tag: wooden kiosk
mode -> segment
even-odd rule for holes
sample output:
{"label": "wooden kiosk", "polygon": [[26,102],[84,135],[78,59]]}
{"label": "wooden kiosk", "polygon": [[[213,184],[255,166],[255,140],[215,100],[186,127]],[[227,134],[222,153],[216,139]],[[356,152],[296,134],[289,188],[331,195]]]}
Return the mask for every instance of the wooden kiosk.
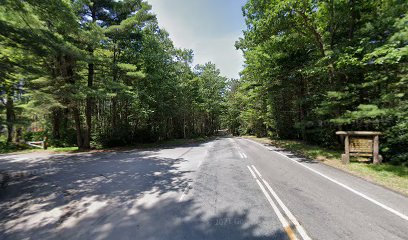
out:
{"label": "wooden kiosk", "polygon": [[373,157],[373,164],[380,164],[382,161],[382,157],[379,153],[379,136],[383,134],[381,132],[361,131],[337,131],[336,134],[344,137],[345,150],[345,154],[342,154],[342,163],[347,165],[350,161],[350,156],[354,156]]}

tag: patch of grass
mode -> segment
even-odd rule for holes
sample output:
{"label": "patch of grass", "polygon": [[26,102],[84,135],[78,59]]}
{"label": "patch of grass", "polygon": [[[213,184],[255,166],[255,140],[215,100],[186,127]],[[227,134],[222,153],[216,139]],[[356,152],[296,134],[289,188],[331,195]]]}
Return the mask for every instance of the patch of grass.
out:
{"label": "patch of grass", "polygon": [[29,152],[33,150],[34,149],[31,149],[27,146],[24,144],[16,144],[12,143],[8,144],[4,142],[0,142],[0,154],[3,154],[17,152]]}
{"label": "patch of grass", "polygon": [[[154,143],[144,143],[121,147],[105,148],[101,146],[97,146],[90,150],[91,152],[96,151],[115,151],[128,150],[140,148],[142,149],[149,148],[154,148],[167,147],[178,146],[187,144],[200,143],[207,141],[214,137],[196,137],[198,138],[180,139],[174,139],[156,142]],[[45,151],[40,148],[33,148],[25,144],[7,144],[4,142],[0,141],[0,154],[4,154],[13,153],[17,154],[34,152],[39,151]],[[74,152],[78,152],[82,151],[78,147],[74,146],[66,147],[56,147],[50,146],[46,151],[59,153],[64,152],[72,153]],[[84,150],[85,151],[89,150]]]}
{"label": "patch of grass", "polygon": [[56,148],[50,147],[49,150],[55,152],[83,152],[81,151],[88,152],[105,152],[122,151],[126,151],[138,149],[147,149],[160,148],[173,147],[196,143],[203,143],[213,138],[211,137],[197,137],[199,138],[179,139],[174,139],[162,141],[151,143],[143,143],[125,146],[121,146],[108,148],[105,148],[101,146],[94,147],[93,149],[87,150],[81,150],[76,147],[70,147]]}
{"label": "patch of grass", "polygon": [[49,150],[55,152],[74,152],[79,150],[78,147],[74,146],[75,147],[50,147],[46,150]]}
{"label": "patch of grass", "polygon": [[387,187],[402,193],[408,196],[408,167],[402,166],[397,166],[386,163],[379,165],[370,164],[358,162],[352,162],[346,166],[349,171],[353,173],[366,179]]}
{"label": "patch of grass", "polygon": [[276,145],[282,148],[284,148],[300,154],[306,157],[316,159],[323,161],[327,159],[341,158],[341,151],[337,150],[327,149],[322,148],[318,146],[312,145],[306,143],[301,141],[285,140],[271,140],[272,145]]}
{"label": "patch of grass", "polygon": [[255,140],[259,142],[271,144],[278,147],[286,149],[294,153],[307,158],[319,160],[325,164],[348,172],[372,182],[379,184],[399,192],[408,196],[408,167],[404,166],[393,165],[385,162],[379,165],[375,165],[370,163],[357,161],[356,159],[352,159],[351,163],[347,165],[341,164],[341,158],[342,150],[329,149],[322,147],[308,144],[302,141],[286,140],[271,140],[267,138],[258,138],[251,136],[244,136],[248,138]]}
{"label": "patch of grass", "polygon": [[[0,142],[0,154],[4,154],[13,153],[18,154],[44,151],[42,148],[34,148],[26,144],[20,143],[22,144],[16,144],[14,143],[8,144]],[[50,147],[46,150],[53,152],[71,152],[78,151],[78,147]]]}

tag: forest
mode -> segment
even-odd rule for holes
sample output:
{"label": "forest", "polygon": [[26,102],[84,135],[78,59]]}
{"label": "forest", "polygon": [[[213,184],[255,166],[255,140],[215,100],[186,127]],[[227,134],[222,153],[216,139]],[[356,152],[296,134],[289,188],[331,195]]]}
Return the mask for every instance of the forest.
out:
{"label": "forest", "polygon": [[381,131],[381,153],[387,161],[397,164],[408,164],[408,2],[403,0],[248,0],[242,9],[246,24],[242,37],[234,45],[244,55],[245,63],[240,79],[230,79],[223,77],[213,63],[193,66],[193,50],[176,48],[166,31],[160,28],[150,5],[143,0],[0,0],[0,129],[2,145],[17,144],[21,141],[38,140],[48,135],[51,146],[76,146],[80,148],[124,146],[144,142],[154,142],[169,139],[214,135],[220,128],[228,128],[233,135],[250,135],[280,139],[295,139],[325,147],[340,148],[341,144],[335,132],[339,130],[364,130]]}
{"label": "forest", "polygon": [[51,146],[77,146],[81,149],[88,149],[95,146],[106,147],[129,145],[142,142],[152,142],[176,138],[188,138],[211,135],[220,128],[220,119],[227,80],[212,62],[202,65],[192,66],[193,56],[192,50],[175,48],[167,32],[159,27],[157,20],[148,3],[140,0],[100,0],[96,1],[84,0],[1,0],[0,11],[0,81],[0,129],[3,145],[29,141],[42,140],[46,135]]}
{"label": "forest", "polygon": [[408,164],[408,2],[403,0],[326,0],[322,1],[276,0],[248,0],[243,10],[247,28],[244,32],[244,36],[236,42],[236,47],[244,52],[246,66],[242,73],[240,81],[234,83],[228,96],[228,124],[234,134],[251,134],[273,138],[296,139],[322,146],[334,147],[339,145],[339,140],[334,133],[339,130],[376,130],[385,133],[381,138],[381,152],[386,160],[398,164]]}

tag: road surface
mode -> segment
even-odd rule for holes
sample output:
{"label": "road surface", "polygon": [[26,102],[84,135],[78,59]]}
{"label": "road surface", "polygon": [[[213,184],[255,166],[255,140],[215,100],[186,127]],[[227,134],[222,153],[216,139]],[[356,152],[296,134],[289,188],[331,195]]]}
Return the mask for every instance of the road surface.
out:
{"label": "road surface", "polygon": [[123,151],[117,152],[44,155],[30,154],[0,156],[0,168],[12,172],[23,172],[24,177],[16,179],[0,192],[0,239],[205,239],[408,239],[408,198],[394,192],[320,163],[297,158],[289,153],[245,139],[224,137],[206,143],[159,149]]}

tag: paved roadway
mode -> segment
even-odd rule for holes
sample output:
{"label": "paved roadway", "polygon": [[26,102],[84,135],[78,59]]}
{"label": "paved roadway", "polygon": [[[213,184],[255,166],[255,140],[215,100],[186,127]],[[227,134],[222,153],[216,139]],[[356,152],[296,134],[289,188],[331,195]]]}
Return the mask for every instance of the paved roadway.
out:
{"label": "paved roadway", "polygon": [[237,138],[220,138],[210,142],[171,148],[102,153],[43,155],[29,154],[0,156],[0,168],[13,172],[24,170],[27,176],[12,181],[7,188],[0,191],[0,239],[370,239],[408,239],[408,199],[394,192],[320,163],[297,158],[289,153],[245,139]]}

